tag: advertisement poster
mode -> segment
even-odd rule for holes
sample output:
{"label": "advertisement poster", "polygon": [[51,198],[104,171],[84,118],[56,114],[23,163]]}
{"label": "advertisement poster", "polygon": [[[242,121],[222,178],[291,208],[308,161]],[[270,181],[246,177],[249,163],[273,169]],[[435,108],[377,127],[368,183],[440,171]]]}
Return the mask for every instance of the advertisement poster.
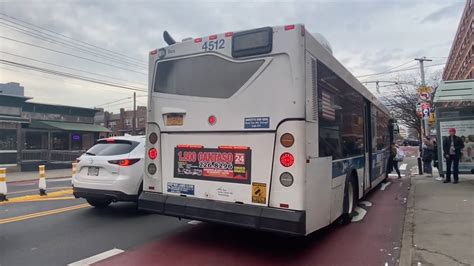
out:
{"label": "advertisement poster", "polygon": [[251,162],[251,150],[245,147],[240,149],[234,147],[202,148],[178,147],[175,147],[174,157],[175,159],[174,168],[174,176],[180,178],[185,178],[207,180],[213,180],[226,182],[243,183],[250,184]]}
{"label": "advertisement poster", "polygon": [[[462,151],[462,156],[460,160],[459,167],[459,171],[466,171],[470,172],[474,167],[474,120],[464,120],[460,121],[446,121],[440,122],[440,133],[443,141],[449,136],[448,132],[449,128],[456,128],[456,135],[462,139],[464,143],[464,148]],[[446,161],[443,156],[443,168],[446,172]]]}

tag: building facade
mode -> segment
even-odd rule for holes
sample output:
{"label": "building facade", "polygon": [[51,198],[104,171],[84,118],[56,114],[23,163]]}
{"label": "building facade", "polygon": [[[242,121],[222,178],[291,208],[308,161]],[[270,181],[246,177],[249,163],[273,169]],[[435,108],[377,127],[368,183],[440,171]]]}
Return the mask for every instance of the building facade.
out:
{"label": "building facade", "polygon": [[145,133],[147,112],[147,106],[137,106],[136,112],[135,129],[135,133],[133,134],[133,110],[126,110],[121,108],[119,113],[110,113],[101,108],[95,110],[98,110],[94,118],[94,124],[106,127],[110,130],[109,136],[122,136],[126,134],[134,135],[144,135]]}
{"label": "building facade", "polygon": [[23,93],[9,94],[1,92],[0,97],[0,167],[6,167],[11,171],[37,170],[37,165],[44,164],[49,169],[71,167],[71,163],[85,151],[91,147],[99,137],[101,133],[109,133],[108,129],[102,126],[94,125],[94,116],[97,110],[88,108],[30,102],[31,98],[22,96]]}
{"label": "building facade", "polygon": [[474,0],[467,0],[466,5],[463,12],[462,17],[457,30],[443,75],[443,80],[455,80],[474,79],[474,63],[473,59],[474,55],[474,19],[473,4]]}

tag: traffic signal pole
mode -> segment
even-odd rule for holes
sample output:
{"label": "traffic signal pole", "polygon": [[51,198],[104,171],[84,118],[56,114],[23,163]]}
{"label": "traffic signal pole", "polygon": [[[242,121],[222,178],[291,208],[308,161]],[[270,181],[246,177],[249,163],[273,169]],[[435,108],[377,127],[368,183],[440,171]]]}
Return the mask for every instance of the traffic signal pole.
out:
{"label": "traffic signal pole", "polygon": [[[422,164],[422,158],[421,160],[422,152],[422,136],[426,136],[429,134],[427,134],[425,126],[427,122],[423,115],[422,115],[420,119],[421,126],[420,130],[419,139],[419,157],[417,158],[418,164],[418,171],[419,175],[423,175]],[[415,58],[414,60],[418,61],[420,66],[421,85],[426,87],[425,78],[424,65],[424,61],[433,61],[430,59],[425,58],[427,57],[423,57],[419,58]]]}

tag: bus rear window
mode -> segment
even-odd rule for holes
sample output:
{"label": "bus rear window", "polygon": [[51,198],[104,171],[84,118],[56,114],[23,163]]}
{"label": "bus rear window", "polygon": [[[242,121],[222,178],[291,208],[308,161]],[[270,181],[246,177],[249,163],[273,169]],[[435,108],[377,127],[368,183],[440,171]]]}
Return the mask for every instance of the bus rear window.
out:
{"label": "bus rear window", "polygon": [[247,31],[239,32],[235,33],[232,38],[232,57],[240,57],[256,55],[268,53],[272,52],[272,45],[273,29],[270,27],[266,27],[264,28],[256,29]]}
{"label": "bus rear window", "polygon": [[156,92],[179,95],[204,97],[219,98],[229,98],[242,87],[259,68],[263,64],[264,60],[251,61],[245,62],[233,62],[214,55],[204,55],[200,56],[180,59],[169,61],[159,62],[156,69],[154,91]]}

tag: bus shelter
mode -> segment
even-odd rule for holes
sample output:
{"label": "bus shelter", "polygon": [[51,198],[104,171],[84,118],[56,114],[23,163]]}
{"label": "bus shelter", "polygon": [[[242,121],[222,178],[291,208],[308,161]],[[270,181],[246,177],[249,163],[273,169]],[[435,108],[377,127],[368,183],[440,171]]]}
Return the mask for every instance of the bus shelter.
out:
{"label": "bus shelter", "polygon": [[443,141],[449,136],[448,131],[449,128],[455,128],[457,137],[458,135],[464,142],[464,147],[459,165],[459,170],[460,174],[474,174],[474,79],[465,80],[443,81],[437,89],[433,100],[436,110],[436,127],[438,143],[438,158],[440,163],[439,166],[440,173],[446,174],[446,161],[443,155]]}

